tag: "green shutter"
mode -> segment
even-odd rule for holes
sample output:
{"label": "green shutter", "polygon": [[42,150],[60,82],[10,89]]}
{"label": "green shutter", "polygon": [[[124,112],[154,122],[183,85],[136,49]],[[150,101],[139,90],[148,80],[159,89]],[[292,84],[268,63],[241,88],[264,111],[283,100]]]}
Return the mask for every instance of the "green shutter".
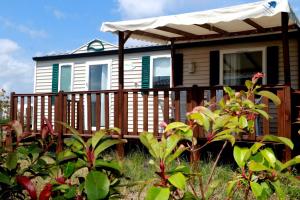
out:
{"label": "green shutter", "polygon": [[58,93],[58,86],[59,70],[59,64],[53,64],[52,69],[52,93]]}
{"label": "green shutter", "polygon": [[[59,64],[53,64],[52,69],[52,93],[58,93],[58,86],[59,70]],[[51,103],[52,101],[52,105],[54,105],[55,101],[55,96],[52,96]]]}
{"label": "green shutter", "polygon": [[150,80],[150,56],[143,56],[142,59],[142,86],[141,84],[142,89],[146,89],[149,88]]}

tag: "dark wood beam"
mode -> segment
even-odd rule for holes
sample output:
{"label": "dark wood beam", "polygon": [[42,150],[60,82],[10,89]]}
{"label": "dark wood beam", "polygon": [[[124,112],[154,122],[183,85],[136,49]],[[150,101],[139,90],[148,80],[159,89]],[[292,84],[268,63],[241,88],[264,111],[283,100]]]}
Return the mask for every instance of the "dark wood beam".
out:
{"label": "dark wood beam", "polygon": [[290,63],[290,59],[289,44],[288,31],[289,27],[288,22],[289,24],[289,17],[288,13],[281,13],[282,29],[282,43],[283,53],[284,71],[284,78],[285,84],[290,85],[291,85],[291,80]]}
{"label": "dark wood beam", "polygon": [[298,89],[300,89],[300,29],[298,29],[297,33],[298,35],[297,42],[298,48],[297,46],[298,56]]}
{"label": "dark wood beam", "polygon": [[[250,35],[261,34],[255,30],[246,30],[248,31],[231,32],[227,34],[215,34],[205,35],[201,35],[194,37],[180,37],[174,38],[175,41],[179,41],[196,40],[212,39],[216,39],[228,37],[248,36]],[[265,32],[263,33],[269,33],[282,31],[282,26],[278,26],[280,27],[265,28]],[[292,25],[288,26],[288,29],[295,29],[298,27],[295,25]]]}
{"label": "dark wood beam", "polygon": [[144,36],[157,39],[166,41],[170,41],[171,39],[171,38],[164,36],[156,34],[143,31],[136,30],[138,31],[134,31],[133,34]]}
{"label": "dark wood beam", "polygon": [[174,80],[175,76],[174,77],[175,69],[174,71],[175,64],[175,56],[176,50],[174,44],[174,40],[172,40],[171,43],[171,77],[172,83],[171,87],[173,88],[174,87],[175,79]]}
{"label": "dark wood beam", "polygon": [[129,32],[125,32],[124,35],[124,44],[125,44],[132,34],[132,33],[130,30]]}
{"label": "dark wood beam", "polygon": [[260,32],[265,32],[265,28],[260,25],[252,20],[250,19],[246,19],[242,21],[244,21],[244,22],[251,26],[255,28]]}
{"label": "dark wood beam", "polygon": [[216,32],[217,33],[225,35],[229,34],[230,33],[222,29],[217,27],[210,24],[205,24],[199,25],[197,24],[195,25],[205,29]]}
{"label": "dark wood beam", "polygon": [[119,69],[118,73],[119,77],[118,76],[119,84],[119,89],[124,89],[124,47],[125,41],[124,36],[124,32],[119,32],[119,45],[118,43],[119,50],[118,55],[119,61],[118,65],[119,63]]}
{"label": "dark wood beam", "polygon": [[155,29],[159,30],[175,34],[180,35],[186,37],[192,37],[196,36],[195,34],[184,31],[177,29],[169,27],[165,27],[167,26],[163,27],[158,27]]}

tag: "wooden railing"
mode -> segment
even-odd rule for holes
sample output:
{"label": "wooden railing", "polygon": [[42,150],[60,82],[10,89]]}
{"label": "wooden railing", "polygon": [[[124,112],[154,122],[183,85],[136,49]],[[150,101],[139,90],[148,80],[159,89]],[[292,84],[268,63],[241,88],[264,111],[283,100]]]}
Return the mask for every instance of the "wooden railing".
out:
{"label": "wooden railing", "polygon": [[[117,90],[93,91],[67,92],[34,94],[11,94],[11,111],[10,115],[12,120],[19,120],[24,127],[24,130],[38,133],[40,129],[41,123],[44,117],[53,122],[60,121],[68,124],[83,134],[88,136],[98,129],[105,128],[118,127],[119,123],[119,116],[123,118],[123,127],[122,131],[125,138],[137,138],[140,132],[145,131],[153,132],[156,136],[160,136],[162,131],[159,125],[161,121],[169,122],[176,121],[185,121],[185,113],[191,111],[195,106],[202,105],[210,101],[215,102],[222,97],[224,93],[221,87],[187,87],[183,88],[151,89],[126,89],[121,92]],[[290,87],[286,86],[277,86],[271,87],[267,86],[264,88],[273,92],[279,96],[282,102],[280,106],[276,107],[270,102],[264,98],[257,100],[264,103],[269,107],[265,110],[271,113],[271,120],[269,121],[262,119],[257,120],[256,133],[243,138],[245,140],[258,140],[264,135],[271,134],[288,137],[290,138],[291,126],[291,94]],[[62,135],[69,133],[67,129],[55,122],[54,131]],[[205,134],[201,128],[195,130],[195,136],[201,139],[206,139]],[[122,114],[120,116],[119,94],[123,95],[122,109]]]}

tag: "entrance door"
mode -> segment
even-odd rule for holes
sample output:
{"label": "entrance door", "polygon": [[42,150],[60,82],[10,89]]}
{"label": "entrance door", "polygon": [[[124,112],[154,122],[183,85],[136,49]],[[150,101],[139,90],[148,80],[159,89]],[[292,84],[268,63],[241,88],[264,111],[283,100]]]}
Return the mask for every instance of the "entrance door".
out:
{"label": "entrance door", "polygon": [[[93,91],[103,90],[107,90],[108,88],[108,64],[96,64],[94,65],[89,65],[89,77],[88,90]],[[91,103],[92,109],[91,107],[92,113],[92,126],[95,127],[96,125],[96,95],[92,95],[91,99]],[[105,121],[104,102],[104,96],[105,95],[101,94],[101,111],[100,115],[101,121],[101,126],[105,126]]]}

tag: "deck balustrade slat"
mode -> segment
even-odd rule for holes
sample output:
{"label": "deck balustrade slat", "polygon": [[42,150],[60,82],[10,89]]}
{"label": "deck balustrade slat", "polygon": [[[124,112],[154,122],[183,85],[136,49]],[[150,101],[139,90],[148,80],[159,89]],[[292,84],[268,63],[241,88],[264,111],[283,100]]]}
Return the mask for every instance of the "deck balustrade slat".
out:
{"label": "deck balustrade slat", "polygon": [[123,118],[124,122],[123,127],[125,136],[126,135],[128,134],[128,94],[126,91],[124,94],[124,100],[123,98],[124,104],[124,109],[123,107],[124,111],[123,112],[124,116]]}
{"label": "deck balustrade slat", "polygon": [[91,93],[87,94],[87,126],[88,134],[91,134],[92,133],[91,128],[92,130],[92,115],[91,100],[91,94],[89,94]]}
{"label": "deck balustrade slat", "polygon": [[149,94],[148,92],[144,92],[143,95],[143,129],[144,131],[148,131],[148,102]]}
{"label": "deck balustrade slat", "polygon": [[42,126],[45,116],[45,96],[42,95],[41,98],[41,110],[40,119],[40,123]]}
{"label": "deck balustrade slat", "polygon": [[13,98],[14,104],[14,108],[13,106],[14,110],[13,114],[14,112],[14,119],[18,120],[16,119],[18,119],[18,114],[17,116],[18,112],[18,96],[14,96],[14,100]]}
{"label": "deck balustrade slat", "polygon": [[158,136],[158,123],[159,119],[158,110],[158,93],[156,90],[153,94],[153,131],[154,135]]}
{"label": "deck balustrade slat", "polygon": [[133,134],[136,135],[138,134],[138,94],[139,93],[135,92],[133,94]]}
{"label": "deck balustrade slat", "polygon": [[[31,96],[27,96],[27,101],[26,116],[26,131],[30,131],[31,129]],[[17,105],[16,103],[15,105]]]}
{"label": "deck balustrade slat", "polygon": [[52,121],[52,96],[48,96],[48,106],[47,104],[48,108],[48,119],[51,123]]}
{"label": "deck balustrade slat", "polygon": [[175,111],[174,109],[175,113],[175,121],[179,121],[181,120],[180,117],[180,91],[175,91],[174,107]]}
{"label": "deck balustrade slat", "polygon": [[96,117],[96,129],[97,131],[100,130],[101,126],[101,115],[102,117],[101,112],[101,93],[97,93],[96,96],[96,115],[95,113]]}
{"label": "deck balustrade slat", "polygon": [[21,102],[20,109],[20,122],[23,128],[24,126],[24,98],[22,95],[21,100],[20,104]]}
{"label": "deck balustrade slat", "polygon": [[79,123],[78,129],[81,134],[85,133],[84,132],[84,107],[83,109],[84,104],[83,103],[84,99],[83,94],[80,94],[79,98],[78,115],[79,120],[78,125]]}
{"label": "deck balustrade slat", "polygon": [[[61,113],[62,111],[62,120],[63,122],[68,124],[67,120],[67,116],[68,112],[67,114],[68,109],[66,108],[68,107],[67,103],[68,105],[67,101],[68,97],[67,99],[67,95],[62,95],[62,102],[63,100],[62,105],[63,107]],[[64,125],[63,127],[63,133],[67,133],[67,129],[68,130]]]}
{"label": "deck balustrade slat", "polygon": [[110,115],[109,110],[110,112],[109,107],[109,94],[107,93],[105,93],[105,129],[109,129],[109,117]]}
{"label": "deck balustrade slat", "polygon": [[[75,104],[76,98],[75,94],[72,94],[71,101],[71,125],[74,129],[75,127]],[[77,114],[78,116],[78,113]]]}
{"label": "deck balustrade slat", "polygon": [[37,131],[37,112],[38,102],[38,98],[36,95],[34,98],[34,104],[33,113],[34,111],[33,116],[33,132],[36,133]]}
{"label": "deck balustrade slat", "polygon": [[119,111],[118,113],[119,109],[118,110],[119,106],[119,96],[118,92],[115,92],[114,95],[114,127],[118,127],[119,129],[119,120],[118,122]]}
{"label": "deck balustrade slat", "polygon": [[164,91],[164,95],[163,106],[163,116],[164,122],[169,123],[169,91]]}

